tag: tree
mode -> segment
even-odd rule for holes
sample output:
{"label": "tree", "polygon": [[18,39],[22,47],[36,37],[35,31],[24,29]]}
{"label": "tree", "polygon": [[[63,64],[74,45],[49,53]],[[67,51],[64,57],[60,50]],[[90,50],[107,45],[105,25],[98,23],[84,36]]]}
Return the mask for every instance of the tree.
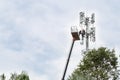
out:
{"label": "tree", "polygon": [[8,80],[16,80],[18,75],[16,74],[18,73],[11,73],[10,79]]}
{"label": "tree", "polygon": [[69,76],[68,80],[95,80],[93,79],[89,76],[85,76],[78,72],[77,69],[76,69],[71,76]]}
{"label": "tree", "polygon": [[0,76],[0,80],[5,80],[5,78],[6,78],[4,74],[3,74],[1,75]]}
{"label": "tree", "polygon": [[77,70],[76,68],[75,70],[72,74],[68,79],[69,80],[109,80],[109,79],[113,80],[117,80],[119,75],[118,65],[117,57],[115,55],[115,51],[113,50],[108,49],[104,47],[102,47],[100,48],[91,50],[86,53],[84,54],[86,55],[84,55],[82,60],[78,66]]}
{"label": "tree", "polygon": [[13,73],[11,75],[9,80],[30,80],[28,74],[24,71],[22,71],[21,74]]}
{"label": "tree", "polygon": [[29,80],[29,77],[26,72],[23,71],[22,73],[18,75],[16,80]]}
{"label": "tree", "polygon": [[[28,74],[24,71],[22,71],[21,74],[13,73],[12,72],[9,80],[30,80]],[[0,75],[0,80],[5,80],[6,78],[4,74]]]}

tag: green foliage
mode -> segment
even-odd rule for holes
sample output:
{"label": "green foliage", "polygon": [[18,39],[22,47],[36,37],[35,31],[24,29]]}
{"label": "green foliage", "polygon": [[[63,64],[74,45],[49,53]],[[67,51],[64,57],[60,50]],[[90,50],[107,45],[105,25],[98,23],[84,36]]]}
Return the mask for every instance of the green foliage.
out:
{"label": "green foliage", "polygon": [[16,74],[18,73],[11,73],[11,76],[9,80],[16,80],[18,75]]}
{"label": "green foliage", "polygon": [[[29,77],[25,71],[22,71],[21,74],[13,73],[12,72],[9,80],[30,80]],[[0,80],[5,80],[5,78],[6,78],[4,74],[3,73],[0,77],[1,79]]]}
{"label": "green foliage", "polygon": [[26,72],[23,71],[22,73],[17,76],[16,80],[29,80],[29,77]]}
{"label": "green foliage", "polygon": [[5,80],[6,78],[4,74],[0,75],[0,80]]}
{"label": "green foliage", "polygon": [[102,47],[97,50],[95,49],[88,51],[88,53],[85,53],[85,54],[82,60],[78,66],[78,67],[72,74],[68,79],[69,80],[110,80],[108,79],[116,80],[118,79],[119,73],[118,68],[117,70],[118,66],[117,67],[118,63],[116,55],[115,57],[115,52],[113,49],[112,51],[106,48]]}

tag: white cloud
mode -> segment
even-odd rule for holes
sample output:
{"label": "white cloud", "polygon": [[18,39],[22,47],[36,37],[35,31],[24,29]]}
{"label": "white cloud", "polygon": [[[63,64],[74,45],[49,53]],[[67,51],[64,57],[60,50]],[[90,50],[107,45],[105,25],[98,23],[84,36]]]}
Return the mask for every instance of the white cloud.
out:
{"label": "white cloud", "polygon": [[[27,70],[30,75],[31,79],[36,80],[55,80],[59,78],[61,79],[61,78],[64,68],[67,56],[68,55],[72,37],[71,36],[70,31],[70,27],[74,25],[79,25],[79,12],[81,11],[85,11],[89,16],[93,11],[96,15],[96,23],[95,25],[97,29],[97,37],[96,46],[105,46],[116,47],[117,45],[117,50],[120,46],[119,42],[119,38],[118,38],[120,34],[119,31],[119,12],[115,9],[119,9],[119,5],[117,0],[108,2],[101,0],[102,1],[92,0],[93,1],[83,0],[79,1],[75,0],[60,0],[62,1],[54,0],[48,0],[44,1],[40,0],[10,0],[12,1],[6,0],[0,0],[0,54],[0,60],[1,58],[0,64],[3,66],[0,66],[0,71],[7,73],[24,70]],[[80,42],[76,42],[75,45],[72,55],[69,69],[68,70],[67,76],[71,73],[79,62],[79,61],[81,57],[81,50],[85,48],[78,43]],[[94,46],[93,44],[92,47]]]}

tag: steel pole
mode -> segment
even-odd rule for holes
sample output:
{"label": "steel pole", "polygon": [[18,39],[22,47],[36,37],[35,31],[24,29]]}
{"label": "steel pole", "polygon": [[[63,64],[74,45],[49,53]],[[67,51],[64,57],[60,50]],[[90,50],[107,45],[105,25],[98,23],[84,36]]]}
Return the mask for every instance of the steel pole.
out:
{"label": "steel pole", "polygon": [[70,50],[66,64],[65,69],[63,75],[62,80],[65,80],[65,77],[67,70],[70,59],[73,47],[75,40],[73,39]]}
{"label": "steel pole", "polygon": [[[89,46],[89,37],[88,28],[86,28],[86,52],[88,52]],[[88,27],[87,25],[86,27]]]}
{"label": "steel pole", "polygon": [[89,27],[88,22],[89,24],[89,18],[87,17],[85,22],[86,28],[86,52],[88,52],[89,46],[89,32],[88,31]]}

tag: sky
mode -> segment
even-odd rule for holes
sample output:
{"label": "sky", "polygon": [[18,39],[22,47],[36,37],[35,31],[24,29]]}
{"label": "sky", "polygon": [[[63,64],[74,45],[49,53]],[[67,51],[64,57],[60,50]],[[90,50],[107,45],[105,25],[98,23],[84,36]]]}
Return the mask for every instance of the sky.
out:
{"label": "sky", "polygon": [[[75,26],[79,27],[79,12],[83,11],[88,16],[89,16],[93,13],[95,13],[95,17],[96,23],[95,21],[96,33],[96,42],[90,44],[90,48],[97,48],[102,46],[117,50],[116,51],[116,55],[119,55],[120,51],[119,49],[120,47],[120,42],[119,44],[120,38],[119,39],[120,33],[120,20],[119,22],[120,14],[120,4],[119,6],[120,0],[0,0],[0,74],[4,73],[8,76],[10,76],[10,73],[15,73],[13,72],[19,73],[23,70],[27,72],[30,77],[30,80],[61,80],[66,62],[67,57],[69,52],[72,40],[71,32],[70,30],[71,26]],[[66,78],[69,76],[79,63],[82,58],[82,52],[85,48],[85,46],[80,45],[79,41],[76,41],[74,45],[70,62],[66,76]]]}

